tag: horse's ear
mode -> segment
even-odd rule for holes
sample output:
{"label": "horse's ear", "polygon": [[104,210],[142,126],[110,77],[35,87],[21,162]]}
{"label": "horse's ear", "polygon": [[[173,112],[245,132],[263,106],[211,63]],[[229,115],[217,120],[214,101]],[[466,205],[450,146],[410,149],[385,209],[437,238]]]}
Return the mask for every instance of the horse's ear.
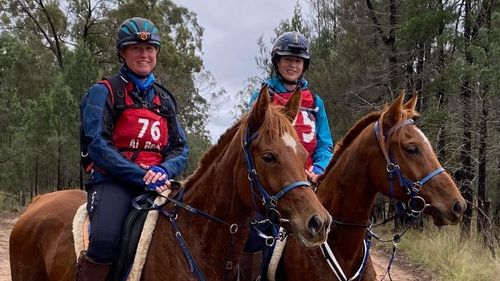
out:
{"label": "horse's ear", "polygon": [[405,103],[403,107],[405,108],[403,109],[408,109],[414,111],[415,111],[416,106],[418,101],[418,95],[419,94],[415,93],[410,100]]}
{"label": "horse's ear", "polygon": [[256,132],[260,127],[264,121],[270,102],[270,98],[267,84],[261,88],[259,96],[252,109],[251,116],[250,114],[248,126],[250,133]]}
{"label": "horse's ear", "polygon": [[294,121],[299,111],[301,103],[301,88],[299,87],[298,86],[290,98],[285,105],[284,109],[287,116],[291,123]]}
{"label": "horse's ear", "polygon": [[398,98],[395,99],[389,107],[388,110],[388,112],[400,112],[403,107],[403,103],[405,96],[405,92],[403,89],[400,94]]}
{"label": "horse's ear", "polygon": [[384,114],[384,129],[388,129],[392,127],[397,123],[399,122],[402,116],[403,105],[403,101],[405,96],[405,91],[403,90],[398,98],[392,102],[392,103],[387,109]]}

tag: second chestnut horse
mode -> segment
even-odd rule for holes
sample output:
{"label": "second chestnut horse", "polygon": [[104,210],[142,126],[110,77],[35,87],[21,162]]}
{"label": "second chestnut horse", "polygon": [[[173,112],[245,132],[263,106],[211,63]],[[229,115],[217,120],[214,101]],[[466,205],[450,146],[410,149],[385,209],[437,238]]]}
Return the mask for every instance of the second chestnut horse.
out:
{"label": "second chestnut horse", "polygon": [[[288,239],[276,276],[271,276],[270,280],[316,280],[375,280],[376,275],[367,253],[364,242],[370,222],[370,213],[374,205],[376,194],[380,193],[406,203],[413,215],[417,215],[423,211],[431,215],[436,225],[441,226],[460,222],[466,207],[465,201],[452,178],[441,166],[428,139],[414,123],[412,118],[417,115],[415,109],[417,95],[404,105],[404,92],[384,111],[370,113],[356,123],[336,146],[334,158],[326,169],[325,176],[317,191],[318,196],[333,218],[332,228],[327,241],[328,247],[321,246],[328,259],[324,255],[320,249],[305,249],[292,237]],[[337,265],[332,265],[332,255],[336,258]]]}

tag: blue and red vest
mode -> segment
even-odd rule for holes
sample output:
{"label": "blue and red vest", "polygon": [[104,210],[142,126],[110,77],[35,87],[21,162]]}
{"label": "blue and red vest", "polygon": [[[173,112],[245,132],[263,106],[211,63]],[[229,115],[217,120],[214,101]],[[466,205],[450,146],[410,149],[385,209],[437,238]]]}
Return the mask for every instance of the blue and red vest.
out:
{"label": "blue and red vest", "polygon": [[[114,147],[118,149],[125,158],[137,164],[144,164],[150,166],[159,164],[165,161],[165,150],[169,143],[169,127],[177,128],[176,124],[168,124],[172,117],[175,121],[176,107],[175,101],[167,90],[156,84],[150,90],[152,100],[149,102],[144,98],[139,97],[132,83],[126,81],[118,75],[114,76],[105,77],[97,83],[103,85],[109,90],[113,112],[112,116],[113,122],[112,131],[107,132]],[[83,131],[81,131],[81,161],[84,171],[90,173],[94,167],[93,162],[88,155],[88,140],[83,137]]]}
{"label": "blue and red vest", "polygon": [[161,152],[168,145],[168,123],[167,119],[160,115],[161,100],[156,94],[151,103],[153,106],[140,105],[131,97],[130,93],[132,89],[128,88],[133,85],[129,83],[126,88],[125,95],[125,107],[116,121],[114,126],[112,139],[113,145],[121,151],[124,157],[138,164],[142,163],[149,166],[157,165],[163,162],[163,155]]}
{"label": "blue and red vest", "polygon": [[[132,83],[128,83],[123,91],[124,97],[124,105],[122,110],[115,121],[112,134],[112,143],[122,154],[126,158],[138,164],[143,164],[151,166],[160,164],[164,158],[162,151],[168,144],[168,120],[160,114],[161,100],[156,94],[150,104],[142,104],[132,97],[131,94],[133,87]],[[103,80],[99,83],[103,83],[112,94],[113,92],[111,86],[108,80]],[[111,95],[113,104],[116,103],[114,95]]]}
{"label": "blue and red vest", "polygon": [[[308,153],[308,158],[306,164],[306,168],[309,168],[313,163],[312,156],[316,148],[317,143],[316,134],[316,119],[315,114],[316,110],[315,97],[309,89],[301,90],[302,97],[300,110],[293,123],[301,143]],[[289,92],[281,93],[271,92],[272,96],[272,100],[274,104],[285,105],[290,98],[293,92]]]}

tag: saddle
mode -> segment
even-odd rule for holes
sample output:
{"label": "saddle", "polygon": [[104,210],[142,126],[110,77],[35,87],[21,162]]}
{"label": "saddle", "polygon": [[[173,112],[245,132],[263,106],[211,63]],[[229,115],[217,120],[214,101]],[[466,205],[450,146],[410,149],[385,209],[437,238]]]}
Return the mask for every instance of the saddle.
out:
{"label": "saddle", "polygon": [[[136,281],[140,280],[140,276],[145,262],[149,246],[159,213],[158,210],[150,209],[155,205],[161,205],[165,203],[166,199],[162,197],[158,197],[154,192],[134,202],[135,206],[129,214],[124,224],[122,239],[119,254],[117,258],[113,263],[111,270],[108,276],[108,281],[120,281],[124,280],[131,281]],[[73,222],[73,233],[75,245],[75,253],[77,257],[81,251],[88,248],[89,238],[88,230],[89,228],[89,221],[85,202],[76,212]],[[168,196],[171,191],[170,188],[161,195]]]}

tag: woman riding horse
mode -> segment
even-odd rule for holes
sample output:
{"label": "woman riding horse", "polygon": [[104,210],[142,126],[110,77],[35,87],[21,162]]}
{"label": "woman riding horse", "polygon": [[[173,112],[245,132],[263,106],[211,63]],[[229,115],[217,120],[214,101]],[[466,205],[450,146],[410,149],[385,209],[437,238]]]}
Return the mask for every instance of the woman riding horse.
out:
{"label": "woman riding horse", "polygon": [[[300,91],[296,91],[284,107],[272,105],[268,91],[265,86],[252,110],[223,134],[217,143],[203,157],[197,170],[184,183],[185,191],[183,204],[168,204],[160,208],[161,216],[157,222],[140,280],[225,280],[236,274],[236,267],[231,265],[237,264],[250,228],[263,222],[252,220],[256,211],[269,215],[268,219],[292,232],[304,246],[320,246],[326,239],[332,219],[309,186],[303,166],[307,158],[307,152],[300,144],[292,124],[300,106]],[[76,258],[72,230],[73,217],[76,211],[86,200],[86,193],[76,190],[66,190],[38,196],[19,219],[11,232],[10,243],[10,253],[12,281],[73,281]]]}

